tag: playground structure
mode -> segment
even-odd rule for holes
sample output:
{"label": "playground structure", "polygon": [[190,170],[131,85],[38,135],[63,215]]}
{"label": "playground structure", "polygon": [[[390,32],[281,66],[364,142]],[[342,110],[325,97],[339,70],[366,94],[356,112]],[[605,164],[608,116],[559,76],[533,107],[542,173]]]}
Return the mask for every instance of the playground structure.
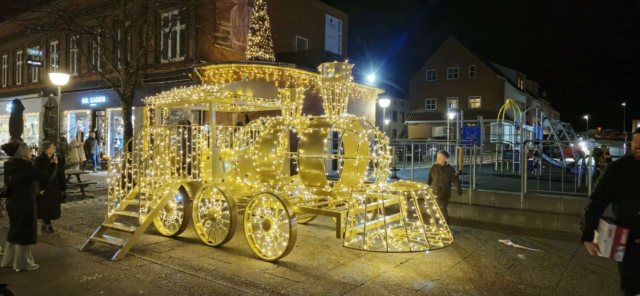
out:
{"label": "playground structure", "polygon": [[[251,62],[210,65],[202,68],[203,86],[175,89],[146,99],[144,125],[109,164],[107,218],[81,248],[86,249],[97,243],[111,245],[118,249],[112,260],[122,259],[152,223],[162,235],[171,237],[179,235],[191,224],[203,243],[215,247],[223,245],[231,240],[241,222],[247,242],[258,258],[269,261],[281,259],[291,252],[296,242],[298,224],[310,223],[318,216],[332,217],[336,226],[336,237],[342,241],[344,247],[368,251],[389,252],[415,252],[445,247],[453,242],[453,238],[429,187],[421,183],[405,181],[386,183],[391,157],[387,137],[365,119],[347,114],[349,99],[376,100],[381,90],[351,82],[352,65],[347,63],[324,63],[319,68],[319,73],[269,63]],[[216,126],[216,113],[280,111],[280,116],[256,119],[245,126]],[[198,126],[187,124],[168,126],[169,109],[208,110],[208,125]],[[304,99],[315,92],[321,93],[325,116],[302,116]]]}
{"label": "playground structure", "polygon": [[[539,107],[531,108],[523,111],[513,100],[508,99],[500,110],[498,116],[498,121],[492,125],[492,133],[491,142],[496,144],[494,163],[494,171],[510,171],[514,174],[521,174],[519,167],[522,162],[529,161],[532,165],[527,166],[537,175],[541,174],[542,161],[558,167],[567,168],[574,172],[580,171],[581,166],[580,162],[585,160],[589,153],[587,142],[581,142],[570,124],[548,118]],[[525,115],[529,111],[534,111],[533,125],[526,125]],[[529,146],[525,156],[520,153],[527,142]],[[513,120],[509,122],[504,116],[510,111]]]}

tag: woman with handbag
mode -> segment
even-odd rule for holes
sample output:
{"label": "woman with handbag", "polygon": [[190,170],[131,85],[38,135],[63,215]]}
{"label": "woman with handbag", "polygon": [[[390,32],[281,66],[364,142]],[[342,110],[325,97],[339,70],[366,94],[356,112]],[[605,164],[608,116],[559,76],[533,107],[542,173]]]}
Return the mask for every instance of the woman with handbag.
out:
{"label": "woman with handbag", "polygon": [[20,143],[12,158],[4,164],[5,168],[4,180],[7,185],[7,211],[9,215],[10,226],[7,238],[5,252],[0,267],[11,267],[17,271],[34,270],[40,266],[36,264],[35,265],[30,246],[37,243],[37,207],[36,198],[38,194],[44,193],[40,188],[40,183],[44,181],[44,177],[40,171],[31,164],[32,152],[26,143]]}
{"label": "woman with handbag", "polygon": [[45,180],[40,184],[41,188],[45,191],[43,195],[39,197],[38,204],[38,219],[42,219],[43,223],[42,227],[44,231],[52,233],[55,232],[50,222],[61,217],[61,204],[62,198],[61,189],[63,189],[64,184],[62,184],[63,180],[58,176],[60,173],[58,169],[58,160],[56,154],[56,147],[52,142],[46,141],[41,144],[40,150],[40,154],[35,160],[34,166],[45,176]]}

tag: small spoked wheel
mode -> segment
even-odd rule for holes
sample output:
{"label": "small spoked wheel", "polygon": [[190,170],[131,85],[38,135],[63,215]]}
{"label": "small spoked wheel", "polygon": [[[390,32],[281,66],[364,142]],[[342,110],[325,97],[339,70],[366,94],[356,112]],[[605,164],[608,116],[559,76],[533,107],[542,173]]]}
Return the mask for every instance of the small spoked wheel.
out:
{"label": "small spoked wheel", "polygon": [[200,239],[207,245],[216,247],[224,244],[231,240],[236,231],[237,221],[237,213],[236,204],[233,198],[228,198],[222,189],[211,186],[205,186],[199,190],[194,200],[192,212],[194,228]]}
{"label": "small spoked wheel", "polygon": [[168,202],[153,221],[156,228],[162,236],[173,237],[179,235],[185,231],[189,224],[191,214],[190,210],[185,212],[185,208],[188,209],[190,204],[189,197],[185,190],[181,189],[179,192],[175,193],[170,197]]}
{"label": "small spoked wheel", "polygon": [[245,235],[249,245],[256,254],[262,259],[268,261],[275,261],[284,257],[289,254],[295,245],[297,234],[297,225],[296,216],[290,203],[286,200],[272,193],[265,192],[257,194],[249,201],[244,216]]}
{"label": "small spoked wheel", "polygon": [[300,224],[306,224],[316,219],[317,217],[317,215],[311,214],[297,214],[297,223]]}

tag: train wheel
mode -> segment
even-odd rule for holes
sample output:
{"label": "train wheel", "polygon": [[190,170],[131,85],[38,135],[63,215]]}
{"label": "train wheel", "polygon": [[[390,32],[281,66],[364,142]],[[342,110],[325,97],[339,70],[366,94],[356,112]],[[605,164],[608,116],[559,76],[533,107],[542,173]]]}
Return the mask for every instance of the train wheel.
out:
{"label": "train wheel", "polygon": [[288,255],[295,245],[297,234],[297,226],[296,215],[290,203],[286,200],[272,193],[265,192],[254,195],[248,204],[244,216],[244,221],[245,235],[248,243],[252,250],[262,259],[268,261],[275,261]]}
{"label": "train wheel", "polygon": [[178,192],[171,197],[165,206],[154,220],[154,225],[161,235],[169,237],[174,237],[183,233],[188,226],[191,218],[191,211],[185,209],[190,209],[190,202],[189,197],[185,190],[181,188]]}
{"label": "train wheel", "polygon": [[221,189],[211,186],[205,186],[199,190],[193,202],[192,213],[194,229],[202,241],[207,245],[216,247],[224,244],[230,241],[235,233],[237,225],[237,210],[235,201],[227,196]]}

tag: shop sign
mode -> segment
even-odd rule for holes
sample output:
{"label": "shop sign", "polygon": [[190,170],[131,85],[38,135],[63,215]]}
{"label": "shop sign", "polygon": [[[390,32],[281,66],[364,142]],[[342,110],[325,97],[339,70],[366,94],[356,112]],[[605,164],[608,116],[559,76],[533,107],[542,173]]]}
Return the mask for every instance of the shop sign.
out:
{"label": "shop sign", "polygon": [[30,65],[36,67],[41,67],[43,66],[43,62],[38,60],[28,59],[27,60],[27,65]]}
{"label": "shop sign", "polygon": [[81,99],[81,103],[84,105],[96,106],[97,104],[106,102],[106,96],[97,96],[95,97],[86,97]]}

